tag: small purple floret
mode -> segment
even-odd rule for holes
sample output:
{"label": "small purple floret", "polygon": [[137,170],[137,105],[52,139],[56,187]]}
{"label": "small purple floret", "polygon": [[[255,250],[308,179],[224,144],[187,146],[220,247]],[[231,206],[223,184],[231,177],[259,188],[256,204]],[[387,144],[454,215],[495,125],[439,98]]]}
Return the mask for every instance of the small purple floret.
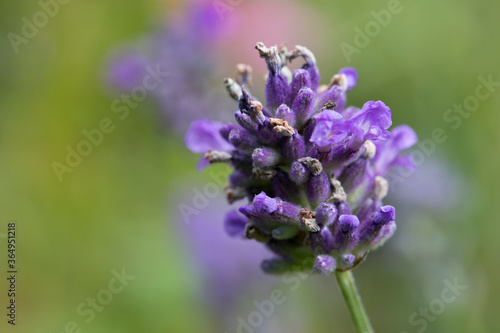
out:
{"label": "small purple floret", "polygon": [[334,271],[336,267],[336,260],[332,257],[328,255],[319,255],[318,257],[317,255],[314,265],[314,269],[317,273],[325,275],[330,273]]}

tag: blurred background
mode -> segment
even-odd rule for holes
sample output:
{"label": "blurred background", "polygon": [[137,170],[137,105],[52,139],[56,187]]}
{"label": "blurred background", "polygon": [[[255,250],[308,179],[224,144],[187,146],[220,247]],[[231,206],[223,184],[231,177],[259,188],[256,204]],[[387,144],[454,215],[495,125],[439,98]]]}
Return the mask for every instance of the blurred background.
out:
{"label": "blurred background", "polygon": [[[352,324],[333,277],[308,276],[293,282],[262,275],[257,264],[269,254],[257,244],[229,238],[222,229],[222,218],[229,207],[223,201],[219,179],[225,168],[196,173],[197,157],[184,147],[183,134],[194,118],[230,119],[236,109],[224,92],[222,78],[234,76],[237,62],[250,63],[254,69],[252,92],[261,97],[265,65],[253,47],[258,40],[270,44],[305,45],[315,53],[324,84],[342,67],[353,66],[359,71],[358,85],[349,95],[349,103],[360,107],[366,100],[381,100],[391,107],[394,125],[407,124],[415,129],[423,143],[413,149],[420,170],[406,176],[393,187],[388,201],[397,207],[398,233],[353,272],[376,332],[495,332],[497,327],[500,271],[498,264],[500,224],[494,209],[499,201],[500,124],[499,3],[493,1],[423,0],[335,2],[323,0],[297,1],[175,1],[159,0],[129,1],[16,1],[0,3],[0,230],[0,327],[2,332],[288,332],[353,332]],[[16,327],[7,324],[6,235],[9,221],[17,222],[18,307]],[[275,289],[283,290],[285,299],[256,328],[243,325]],[[442,293],[449,283],[464,286],[450,303],[443,302]],[[147,74],[159,81],[158,87],[146,90],[137,88]],[[433,140],[434,130],[441,129],[447,139]],[[116,275],[127,275],[119,292]],[[168,74],[152,75],[158,65]],[[76,149],[87,156],[73,156]],[[420,309],[431,308],[426,316]]]}

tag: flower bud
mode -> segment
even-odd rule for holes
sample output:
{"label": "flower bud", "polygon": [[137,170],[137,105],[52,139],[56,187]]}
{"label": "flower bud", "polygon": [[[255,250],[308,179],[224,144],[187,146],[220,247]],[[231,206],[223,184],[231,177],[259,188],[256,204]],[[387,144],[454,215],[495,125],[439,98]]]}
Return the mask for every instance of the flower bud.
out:
{"label": "flower bud", "polygon": [[314,105],[315,93],[309,88],[304,86],[298,93],[292,105],[292,109],[295,114],[295,120],[297,128],[301,128],[306,122],[315,112]]}
{"label": "flower bud", "polygon": [[291,166],[290,173],[290,179],[297,184],[300,185],[304,183],[308,180],[310,173],[307,169],[302,163],[298,162],[293,162]]}
{"label": "flower bud", "polygon": [[336,260],[332,257],[328,255],[319,255],[318,257],[317,255],[314,265],[314,269],[317,273],[325,275],[328,274],[332,273],[336,268]]}
{"label": "flower bud", "polygon": [[287,122],[289,126],[293,127],[294,125],[295,127],[295,113],[285,104],[281,104],[278,108],[276,112],[275,117]]}
{"label": "flower bud", "polygon": [[311,175],[307,183],[307,193],[310,203],[314,206],[318,206],[321,202],[325,202],[328,198],[330,194],[330,182],[329,178],[325,172],[321,172],[318,176]]}
{"label": "flower bud", "polygon": [[341,252],[351,249],[356,245],[356,230],[359,226],[360,223],[358,217],[355,215],[341,215],[339,218],[339,224],[335,236],[335,249]]}
{"label": "flower bud", "polygon": [[328,203],[321,203],[316,210],[316,220],[318,224],[321,224],[327,226],[332,225],[335,221],[337,217],[338,213],[337,209],[334,204]]}
{"label": "flower bud", "polygon": [[301,158],[305,155],[305,143],[303,139],[300,135],[295,132],[293,135],[284,139],[282,145],[282,150],[287,161],[294,161]]}
{"label": "flower bud", "polygon": [[293,77],[291,85],[291,103],[293,104],[294,101],[299,92],[303,87],[312,88],[312,84],[309,72],[306,70],[302,69],[298,69],[293,72]]}
{"label": "flower bud", "polygon": [[279,152],[272,148],[266,147],[253,149],[252,158],[254,166],[259,167],[267,167],[274,166],[278,164],[281,158],[281,156]]}
{"label": "flower bud", "polygon": [[251,153],[259,144],[257,138],[248,131],[241,128],[237,128],[232,130],[229,134],[229,141],[233,146],[242,151]]}

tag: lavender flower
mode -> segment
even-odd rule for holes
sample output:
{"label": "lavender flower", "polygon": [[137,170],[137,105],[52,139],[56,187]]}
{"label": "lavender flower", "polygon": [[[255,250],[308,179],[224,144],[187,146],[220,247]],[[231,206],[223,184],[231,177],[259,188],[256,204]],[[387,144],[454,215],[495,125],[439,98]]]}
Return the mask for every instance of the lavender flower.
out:
{"label": "lavender flower", "polygon": [[[323,274],[348,270],[360,263],[368,253],[383,244],[395,231],[395,209],[391,206],[384,206],[382,202],[388,191],[388,183],[384,177],[392,167],[414,168],[411,158],[399,156],[401,150],[408,148],[416,142],[416,136],[412,129],[406,126],[395,127],[390,133],[391,111],[382,101],[368,101],[362,108],[346,107],[347,91],[354,88],[357,82],[357,72],[352,68],[341,69],[327,85],[319,86],[320,76],[313,53],[302,45],[289,52],[283,47],[279,49],[275,46],[268,48],[262,43],[257,43],[256,48],[267,65],[269,72],[265,87],[266,105],[255,99],[244,85],[228,78],[230,96],[237,100],[239,110],[235,115],[238,124],[205,121],[193,123],[186,136],[187,146],[194,152],[206,151],[201,164],[226,163],[235,169],[229,180],[228,201],[249,200],[238,209],[248,219],[245,223],[230,216],[225,224],[231,235],[241,235],[265,244],[277,257],[263,261],[262,268],[268,273],[279,273],[290,269],[313,270]],[[304,58],[305,64],[289,76],[288,63],[297,58]]]}

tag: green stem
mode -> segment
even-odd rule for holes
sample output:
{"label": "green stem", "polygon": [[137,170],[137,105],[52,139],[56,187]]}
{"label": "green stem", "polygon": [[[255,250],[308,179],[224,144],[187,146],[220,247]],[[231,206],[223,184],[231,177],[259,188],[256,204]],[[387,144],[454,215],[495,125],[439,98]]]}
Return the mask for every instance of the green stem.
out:
{"label": "green stem", "polygon": [[335,273],[337,280],[339,286],[345,299],[355,327],[358,333],[372,333],[374,332],[362,303],[358,292],[355,283],[354,278],[350,270],[342,272],[337,272]]}

